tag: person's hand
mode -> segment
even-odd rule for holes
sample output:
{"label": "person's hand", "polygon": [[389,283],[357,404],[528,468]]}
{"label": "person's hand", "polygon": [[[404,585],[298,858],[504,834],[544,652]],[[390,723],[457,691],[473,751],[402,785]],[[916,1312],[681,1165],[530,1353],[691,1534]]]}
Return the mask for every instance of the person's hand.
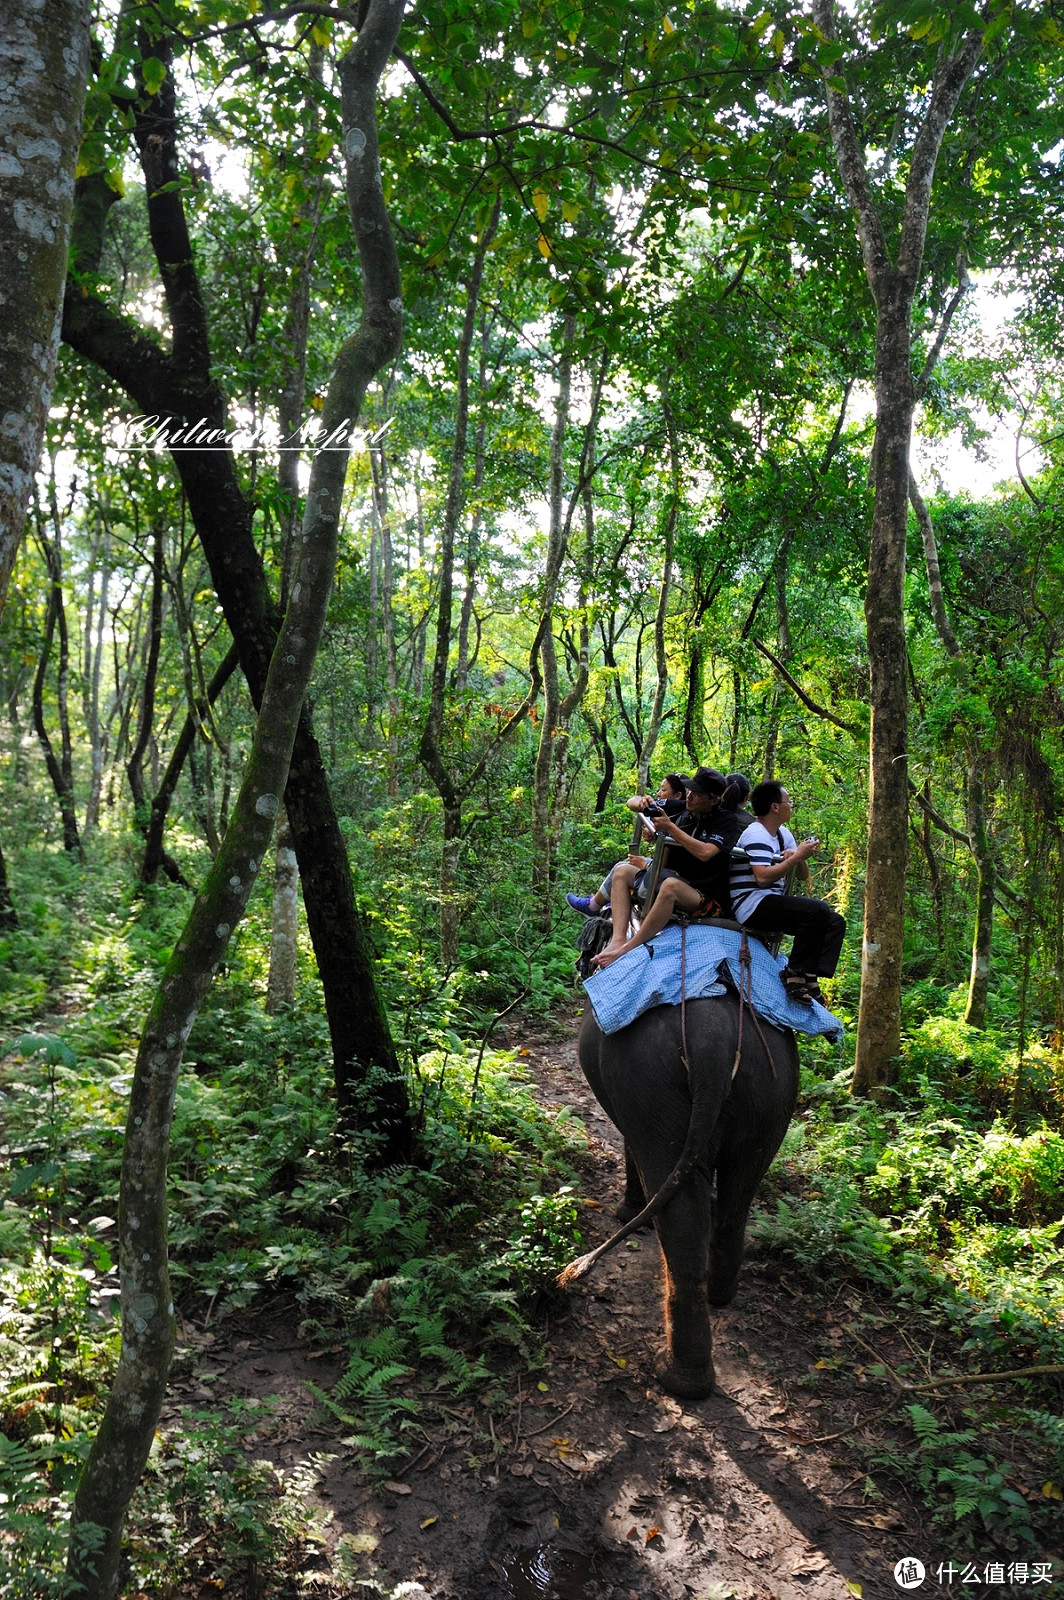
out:
{"label": "person's hand", "polygon": [[808,860],[816,851],[819,847],[819,840],[815,837],[810,837],[802,842],[793,853],[795,859],[803,861]]}

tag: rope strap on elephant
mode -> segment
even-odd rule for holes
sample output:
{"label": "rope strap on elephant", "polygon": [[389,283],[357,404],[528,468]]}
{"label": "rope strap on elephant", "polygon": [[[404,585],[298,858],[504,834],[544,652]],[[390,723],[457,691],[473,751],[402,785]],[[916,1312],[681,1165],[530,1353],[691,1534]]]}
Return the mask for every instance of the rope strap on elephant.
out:
{"label": "rope strap on elephant", "polygon": [[[602,1257],[653,1219],[672,1198],[688,1177],[703,1153],[695,1133],[695,1118],[692,1114],[686,1141],[674,1169],[643,1209],[600,1246],[567,1264],[558,1275],[556,1281],[561,1288],[587,1274]],[[749,1009],[775,1079],[776,1067],[751,998],[752,972],[749,945],[743,930],[740,949],[739,1008],[737,1030],[737,1045],[729,1083],[734,1084],[742,1058],[744,1012]],[[686,987],[686,944],[687,926],[683,923],[681,933],[681,985],[680,1008],[681,1034],[681,1059],[690,1084],[695,1085],[688,1053],[686,1019],[687,1000]]]}

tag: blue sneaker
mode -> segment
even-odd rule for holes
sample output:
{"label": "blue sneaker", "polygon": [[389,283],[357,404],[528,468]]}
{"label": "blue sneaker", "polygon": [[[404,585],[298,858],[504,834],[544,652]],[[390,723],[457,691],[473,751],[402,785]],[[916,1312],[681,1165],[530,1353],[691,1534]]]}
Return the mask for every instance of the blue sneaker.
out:
{"label": "blue sneaker", "polygon": [[571,893],[567,893],[565,898],[567,903],[570,907],[586,916],[596,915],[595,909],[592,905],[592,895],[582,896]]}

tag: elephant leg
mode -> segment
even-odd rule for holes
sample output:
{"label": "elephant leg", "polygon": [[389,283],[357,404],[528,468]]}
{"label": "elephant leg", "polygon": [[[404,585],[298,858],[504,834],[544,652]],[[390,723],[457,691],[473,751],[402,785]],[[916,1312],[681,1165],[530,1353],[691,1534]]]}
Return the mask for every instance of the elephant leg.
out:
{"label": "elephant leg", "polygon": [[709,1305],[722,1308],[731,1303],[736,1293],[745,1244],[745,1232],[752,1200],[769,1162],[763,1160],[761,1151],[746,1153],[749,1163],[732,1161],[718,1163],[716,1197],[710,1237],[709,1268],[707,1290]]}
{"label": "elephant leg", "polygon": [[646,1206],[648,1197],[645,1192],[634,1153],[628,1141],[625,1139],[625,1190],[623,1199],[613,1213],[622,1224],[629,1222]]}
{"label": "elephant leg", "polygon": [[715,1383],[707,1290],[708,1248],[711,1206],[710,1184],[701,1171],[695,1174],[655,1219],[664,1265],[664,1299],[666,1350],[656,1365],[656,1374],[665,1389],[683,1399],[705,1399],[713,1390]]}

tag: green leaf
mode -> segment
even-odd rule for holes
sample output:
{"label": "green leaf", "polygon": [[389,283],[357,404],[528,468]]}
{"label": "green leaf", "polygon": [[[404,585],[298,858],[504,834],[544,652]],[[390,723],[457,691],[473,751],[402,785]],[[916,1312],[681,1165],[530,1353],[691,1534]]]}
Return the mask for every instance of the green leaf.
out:
{"label": "green leaf", "polygon": [[149,57],[142,60],[142,74],[145,90],[150,96],[158,93],[166,77],[166,65],[156,57]]}
{"label": "green leaf", "polygon": [[7,1049],[28,1060],[42,1056],[50,1065],[76,1066],[76,1056],[69,1046],[61,1039],[56,1036],[40,1033],[26,1033],[13,1040]]}

